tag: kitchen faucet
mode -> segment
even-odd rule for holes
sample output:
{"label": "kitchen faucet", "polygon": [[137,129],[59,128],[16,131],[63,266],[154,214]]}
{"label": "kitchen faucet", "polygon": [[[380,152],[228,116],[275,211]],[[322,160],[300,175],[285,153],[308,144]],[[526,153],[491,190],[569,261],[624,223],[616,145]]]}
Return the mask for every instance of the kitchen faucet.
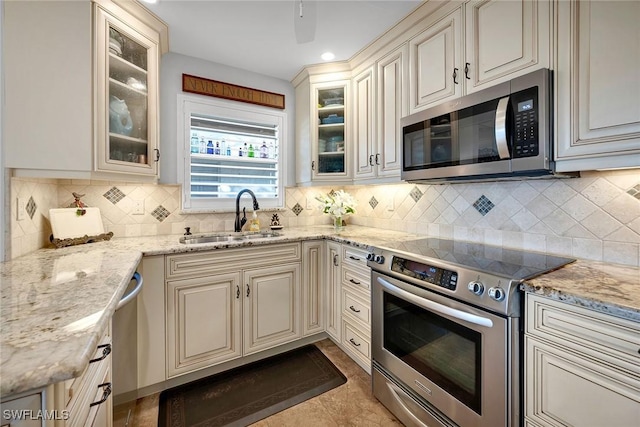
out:
{"label": "kitchen faucet", "polygon": [[253,203],[253,207],[254,211],[259,210],[259,205],[255,195],[250,189],[242,189],[236,197],[236,206],[234,232],[240,232],[243,226],[247,221],[245,208],[243,211],[243,217],[244,218],[240,219],[240,209],[239,205],[240,199],[243,193],[248,193],[252,197]]}

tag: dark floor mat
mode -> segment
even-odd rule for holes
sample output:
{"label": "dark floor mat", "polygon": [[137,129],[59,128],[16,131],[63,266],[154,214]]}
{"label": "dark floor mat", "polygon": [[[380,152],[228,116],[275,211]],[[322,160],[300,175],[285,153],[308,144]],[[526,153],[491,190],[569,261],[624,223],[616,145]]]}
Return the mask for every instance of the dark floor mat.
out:
{"label": "dark floor mat", "polygon": [[328,391],[346,382],[346,378],[316,346],[310,345],[300,348],[193,382],[161,392],[158,422],[159,427],[225,426],[245,426]]}

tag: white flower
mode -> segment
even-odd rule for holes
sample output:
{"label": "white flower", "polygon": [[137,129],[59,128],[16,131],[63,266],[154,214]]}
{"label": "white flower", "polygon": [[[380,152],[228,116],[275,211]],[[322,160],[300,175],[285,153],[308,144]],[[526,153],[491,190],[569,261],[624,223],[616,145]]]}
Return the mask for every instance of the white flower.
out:
{"label": "white flower", "polygon": [[343,217],[347,215],[356,213],[355,206],[357,205],[357,201],[348,193],[342,190],[329,192],[329,194],[316,196],[316,200],[321,202],[320,208],[323,212],[331,215],[335,217]]}

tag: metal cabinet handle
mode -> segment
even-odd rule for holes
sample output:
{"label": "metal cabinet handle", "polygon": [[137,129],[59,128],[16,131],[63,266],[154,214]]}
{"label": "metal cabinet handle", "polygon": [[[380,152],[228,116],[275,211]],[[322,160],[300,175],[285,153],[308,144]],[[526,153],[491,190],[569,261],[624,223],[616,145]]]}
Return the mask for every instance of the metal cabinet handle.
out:
{"label": "metal cabinet handle", "polygon": [[353,312],[357,313],[361,312],[361,310],[357,309],[352,305],[349,307]]}
{"label": "metal cabinet handle", "polygon": [[361,284],[362,283],[353,279],[349,279],[350,282],[357,285]]}
{"label": "metal cabinet handle", "polygon": [[374,164],[373,160],[374,156],[372,155],[370,155],[369,158],[369,164],[370,166],[374,166]]}
{"label": "metal cabinet handle", "polygon": [[337,254],[333,256],[333,265],[337,267],[338,265],[339,267],[338,260],[338,256]]}
{"label": "metal cabinet handle", "polygon": [[155,160],[153,161],[158,162],[160,158],[160,153],[159,149],[155,148],[154,150],[155,154]]}
{"label": "metal cabinet handle", "polygon": [[246,284],[247,291],[246,292],[246,296],[249,297],[250,295],[250,289],[249,284]]}
{"label": "metal cabinet handle", "polygon": [[356,261],[361,261],[361,259],[357,257],[351,256],[350,254],[349,258]]}
{"label": "metal cabinet handle", "polygon": [[99,405],[105,402],[109,397],[112,391],[110,382],[106,383],[100,384],[99,383],[98,388],[103,388],[103,395],[100,401],[94,402],[89,405],[91,407]]}
{"label": "metal cabinet handle", "polygon": [[375,163],[376,165],[380,165],[379,159],[380,155],[378,152],[375,156]]}
{"label": "metal cabinet handle", "polygon": [[453,75],[453,80],[454,84],[458,84],[457,77],[458,68],[454,68]]}
{"label": "metal cabinet handle", "polygon": [[139,272],[135,272],[131,280],[135,280],[137,284],[132,291],[121,299],[117,304],[116,311],[118,310],[130,302],[134,298],[136,297],[141,290],[144,282],[142,277]]}
{"label": "metal cabinet handle", "polygon": [[312,161],[311,164],[311,168],[314,172],[315,170],[315,161]]}
{"label": "metal cabinet handle", "polygon": [[240,292],[239,285],[237,285],[236,297],[238,300],[240,296]]}
{"label": "metal cabinet handle", "polygon": [[98,362],[105,359],[111,352],[111,344],[109,343],[107,344],[99,345],[98,344],[97,349],[103,348],[102,356],[98,358],[92,359],[88,362],[91,363]]}
{"label": "metal cabinet handle", "polygon": [[464,71],[465,73],[465,77],[466,79],[470,79],[469,74],[468,75],[469,71],[470,63],[466,62]]}
{"label": "metal cabinet handle", "polygon": [[358,347],[362,344],[359,343],[357,343],[352,339],[354,338],[350,338],[349,341],[351,344],[357,347]]}

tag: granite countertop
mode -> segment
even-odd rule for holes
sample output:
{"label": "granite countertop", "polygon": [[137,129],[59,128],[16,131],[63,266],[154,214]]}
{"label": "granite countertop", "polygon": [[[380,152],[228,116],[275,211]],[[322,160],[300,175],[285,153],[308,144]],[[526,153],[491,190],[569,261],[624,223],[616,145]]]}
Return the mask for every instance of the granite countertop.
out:
{"label": "granite countertop", "polygon": [[591,309],[635,321],[640,323],[640,268],[592,261],[583,261],[579,260],[559,269],[530,280],[521,285],[521,289],[527,292],[548,297],[556,300]]}
{"label": "granite countertop", "polygon": [[42,249],[10,261],[0,264],[1,293],[0,300],[0,396],[5,397],[79,376],[84,370],[130,281],[143,256],[192,252],[327,238],[365,248],[390,241],[415,237],[405,233],[354,226],[349,226],[338,234],[329,226],[318,226],[302,229],[288,229],[276,237],[219,243],[192,244],[186,245],[179,242],[179,235],[171,235],[130,238],[117,238],[107,241],[58,249]]}
{"label": "granite countertop", "polygon": [[[351,225],[337,234],[330,225],[286,229],[277,237],[217,243],[189,244],[179,243],[180,235],[170,235],[129,238],[115,238],[109,241],[58,249],[42,249],[5,263],[0,263],[1,292],[0,317],[0,396],[5,397],[25,391],[36,389],[80,375],[86,367],[100,337],[108,324],[136,269],[143,256],[172,254],[318,239],[329,239],[366,249],[388,243],[426,237],[405,233]],[[635,267],[615,266],[587,261],[578,261],[560,269],[529,281],[521,286],[523,290],[635,320],[640,322],[640,269]]]}

